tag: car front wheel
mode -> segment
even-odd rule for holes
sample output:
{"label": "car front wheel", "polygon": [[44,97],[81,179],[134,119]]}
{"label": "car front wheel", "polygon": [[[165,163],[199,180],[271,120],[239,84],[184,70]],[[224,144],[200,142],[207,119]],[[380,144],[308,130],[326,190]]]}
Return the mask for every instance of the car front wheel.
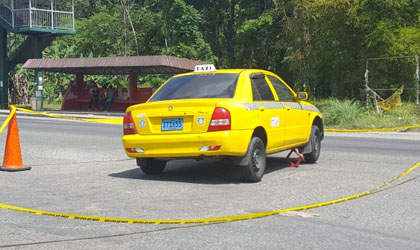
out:
{"label": "car front wheel", "polygon": [[136,161],[137,161],[137,165],[141,168],[143,172],[149,175],[157,175],[161,173],[162,173],[166,166],[167,161],[155,160],[157,159],[141,158],[137,158]]}
{"label": "car front wheel", "polygon": [[321,133],[319,128],[317,125],[313,125],[312,128],[311,132],[311,136],[309,142],[311,144],[312,152],[305,154],[303,154],[305,162],[310,163],[315,163],[318,159],[320,155],[321,147]]}

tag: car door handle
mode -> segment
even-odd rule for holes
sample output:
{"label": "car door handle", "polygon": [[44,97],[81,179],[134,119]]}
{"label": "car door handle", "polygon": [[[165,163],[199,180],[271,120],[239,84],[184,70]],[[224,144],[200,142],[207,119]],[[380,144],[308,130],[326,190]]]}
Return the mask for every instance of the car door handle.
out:
{"label": "car door handle", "polygon": [[259,106],[259,110],[262,111],[266,110],[265,109],[265,107],[263,106]]}
{"label": "car door handle", "polygon": [[285,108],[287,111],[291,110],[291,107],[287,105],[286,104]]}

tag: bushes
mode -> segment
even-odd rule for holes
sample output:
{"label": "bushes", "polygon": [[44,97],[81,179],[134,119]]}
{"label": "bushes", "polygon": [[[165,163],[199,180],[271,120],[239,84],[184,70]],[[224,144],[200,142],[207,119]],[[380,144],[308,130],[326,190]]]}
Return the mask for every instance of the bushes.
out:
{"label": "bushes", "polygon": [[355,120],[359,119],[364,111],[361,107],[359,101],[343,100],[343,101],[336,99],[328,99],[321,102],[318,106],[325,117],[324,120],[325,125],[329,127],[331,126],[346,127],[350,124],[353,124]]}
{"label": "bushes", "polygon": [[385,111],[382,113],[377,113],[372,109],[374,108],[368,109],[362,105],[359,101],[351,100],[327,99],[325,100],[313,101],[324,115],[324,123],[327,128],[345,128],[349,129],[376,128],[386,128],[410,125],[420,124],[420,114],[416,114],[416,105],[412,103],[404,103],[392,113]]}

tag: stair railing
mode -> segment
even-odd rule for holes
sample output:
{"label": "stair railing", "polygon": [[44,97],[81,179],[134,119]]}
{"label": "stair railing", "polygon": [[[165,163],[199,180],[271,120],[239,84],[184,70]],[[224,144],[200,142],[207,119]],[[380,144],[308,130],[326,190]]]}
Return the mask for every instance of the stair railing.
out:
{"label": "stair railing", "polygon": [[0,3],[0,18],[2,19],[11,26],[13,27],[13,12],[10,4],[13,4],[13,0],[11,3],[10,0],[1,0]]}
{"label": "stair railing", "polygon": [[13,1],[7,0],[0,0],[0,18],[9,24],[12,28],[27,27],[44,28],[51,29],[74,30],[74,10],[70,11],[60,11],[52,9],[42,9],[31,6],[31,1],[29,1],[29,8],[21,8],[15,9],[13,5]]}

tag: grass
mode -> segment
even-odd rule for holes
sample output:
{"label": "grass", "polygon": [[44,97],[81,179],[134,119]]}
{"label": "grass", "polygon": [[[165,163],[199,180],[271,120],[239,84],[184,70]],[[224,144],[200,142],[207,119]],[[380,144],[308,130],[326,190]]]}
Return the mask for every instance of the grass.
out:
{"label": "grass", "polygon": [[350,100],[327,99],[323,100],[313,102],[324,115],[324,123],[328,128],[347,129],[359,129],[382,128],[387,128],[411,125],[416,125],[420,124],[420,114],[416,112],[416,105],[413,103],[403,103],[392,112],[384,111],[380,113],[375,112],[373,107],[367,108],[358,101]]}
{"label": "grass", "polygon": [[58,103],[54,103],[48,104],[50,103],[44,103],[43,106],[44,110],[54,111],[55,110],[61,110],[61,106],[62,104],[60,103],[56,104]]}

